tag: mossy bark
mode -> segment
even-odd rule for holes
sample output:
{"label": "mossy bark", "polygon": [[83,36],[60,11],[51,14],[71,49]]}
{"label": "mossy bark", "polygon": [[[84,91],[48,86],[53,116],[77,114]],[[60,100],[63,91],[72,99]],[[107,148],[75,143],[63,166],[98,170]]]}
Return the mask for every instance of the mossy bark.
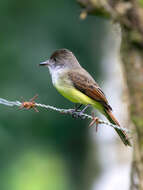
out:
{"label": "mossy bark", "polygon": [[84,13],[89,14],[96,15],[100,15],[107,18],[120,23],[122,29],[123,35],[122,43],[121,48],[121,55],[127,83],[129,95],[130,108],[129,109],[130,113],[130,117],[133,124],[135,133],[133,133],[133,139],[134,143],[133,148],[133,156],[131,178],[131,190],[143,190],[143,11],[142,4],[143,6],[143,1],[131,0],[126,1],[124,0],[105,0],[107,1],[99,0],[77,0],[80,4],[83,9]]}
{"label": "mossy bark", "polygon": [[[130,117],[134,125],[135,130],[135,133],[133,133],[133,137],[134,145],[132,166],[131,179],[131,189],[133,190],[137,189],[142,190],[143,188],[143,49],[137,47],[132,44],[125,40],[123,40],[121,52],[122,54],[122,58],[126,75],[125,74],[126,78],[129,92],[130,100]],[[128,34],[127,32],[126,35]]]}

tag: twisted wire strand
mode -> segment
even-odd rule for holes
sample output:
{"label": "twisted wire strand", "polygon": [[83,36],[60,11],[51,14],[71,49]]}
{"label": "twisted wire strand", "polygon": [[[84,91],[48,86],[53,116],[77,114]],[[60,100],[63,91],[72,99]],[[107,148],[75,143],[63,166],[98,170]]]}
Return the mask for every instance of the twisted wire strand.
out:
{"label": "twisted wire strand", "polygon": [[[67,114],[68,114],[72,115],[73,111],[72,113],[73,109],[65,109],[59,108],[52,106],[39,103],[35,103],[35,106],[38,107],[44,108],[50,110],[51,110],[62,113]],[[23,102],[17,101],[11,101],[1,98],[0,99],[0,104],[1,104],[12,107],[14,106],[18,106],[18,107],[22,106]],[[108,122],[104,121],[100,119],[98,121],[99,124],[104,124],[113,128],[117,128],[118,129],[124,131],[128,133],[130,133],[130,131],[128,129],[114,125]],[[92,116],[84,113],[82,113],[81,116],[84,116],[84,119],[91,119],[92,121],[93,117]],[[75,114],[78,114],[78,112],[75,112]]]}

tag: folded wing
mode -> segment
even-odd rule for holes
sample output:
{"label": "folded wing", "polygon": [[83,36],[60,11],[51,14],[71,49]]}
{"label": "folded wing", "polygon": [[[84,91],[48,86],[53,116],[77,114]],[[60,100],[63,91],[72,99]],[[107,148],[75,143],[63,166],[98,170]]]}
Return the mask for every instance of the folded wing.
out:
{"label": "folded wing", "polygon": [[101,103],[106,109],[112,110],[111,106],[109,105],[104,93],[103,92],[101,89],[91,76],[83,70],[84,71],[82,75],[80,71],[80,73],[75,71],[73,72],[69,72],[68,75],[70,79],[73,83],[74,87],[89,97],[96,101]]}

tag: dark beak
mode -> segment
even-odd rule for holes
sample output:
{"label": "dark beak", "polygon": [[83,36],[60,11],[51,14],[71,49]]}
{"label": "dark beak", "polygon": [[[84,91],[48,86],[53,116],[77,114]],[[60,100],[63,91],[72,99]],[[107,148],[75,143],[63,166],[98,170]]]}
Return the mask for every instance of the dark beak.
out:
{"label": "dark beak", "polygon": [[39,66],[46,66],[50,65],[49,60],[47,60],[45,61],[40,63]]}

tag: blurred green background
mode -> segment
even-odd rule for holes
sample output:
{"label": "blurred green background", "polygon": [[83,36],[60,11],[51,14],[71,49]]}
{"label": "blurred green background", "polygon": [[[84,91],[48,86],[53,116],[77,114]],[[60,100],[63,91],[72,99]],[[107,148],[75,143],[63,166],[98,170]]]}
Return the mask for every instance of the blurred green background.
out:
{"label": "blurred green background", "polygon": [[[39,97],[36,101],[42,103],[64,108],[72,108],[74,105],[64,98],[53,88],[48,70],[38,66],[39,62],[46,60],[54,50],[61,48],[67,48],[74,52],[81,64],[90,72],[97,81],[101,75],[100,60],[102,53],[101,48],[105,33],[104,20],[94,17],[89,17],[82,22],[79,17],[80,13],[80,8],[75,0],[43,0],[39,1],[15,0],[0,0],[0,18],[1,22],[0,37],[0,84],[1,88],[0,93],[0,97],[10,100],[21,100],[22,96],[26,101],[38,93]],[[0,105],[0,190],[79,190],[90,189],[93,181],[98,174],[99,168],[94,155],[93,157],[93,145],[90,139],[87,120],[82,121],[78,119],[74,119],[67,115],[62,115],[56,112],[39,109],[39,114],[31,110],[27,111]]]}

